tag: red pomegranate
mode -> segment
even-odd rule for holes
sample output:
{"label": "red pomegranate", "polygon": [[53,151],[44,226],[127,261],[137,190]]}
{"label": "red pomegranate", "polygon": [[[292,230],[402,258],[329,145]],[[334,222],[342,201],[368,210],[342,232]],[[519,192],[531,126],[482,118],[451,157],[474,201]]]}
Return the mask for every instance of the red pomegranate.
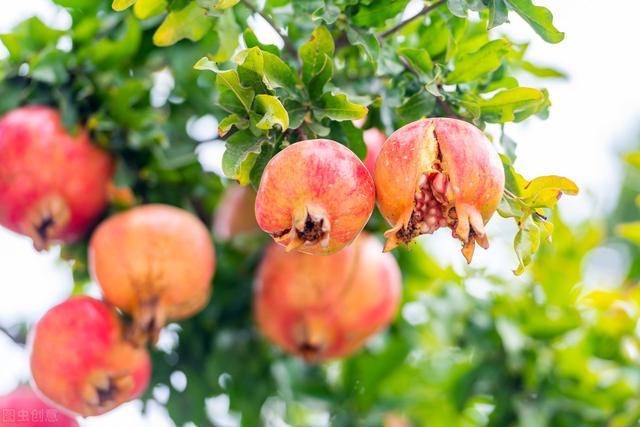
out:
{"label": "red pomegranate", "polygon": [[213,222],[213,233],[215,237],[223,241],[229,241],[236,237],[250,235],[255,232],[260,230],[256,222],[254,207],[255,207],[256,192],[250,187],[237,184],[231,184],[225,191],[216,210]]}
{"label": "red pomegranate", "polygon": [[260,227],[288,250],[296,249],[309,254],[330,254],[340,250],[353,241],[363,228],[372,213],[375,201],[375,190],[373,180],[363,163],[346,147],[334,141],[321,139],[298,142],[286,148],[272,158],[265,168],[257,195],[255,207],[256,218]]}
{"label": "red pomegranate", "polygon": [[54,307],[46,313],[36,325],[31,336],[31,370],[34,383],[42,394],[57,405],[69,411],[85,416],[99,415],[109,411],[121,404],[140,396],[148,385],[151,367],[149,355],[145,349],[136,347],[124,339],[121,321],[113,309],[104,303],[89,297],[74,297]]}
{"label": "red pomegranate", "polygon": [[503,195],[505,178],[502,164],[497,152],[482,132],[474,126],[463,121],[445,118],[421,119],[395,131],[384,144],[376,163],[375,175],[378,205],[382,214],[393,227],[384,234],[388,239],[384,249],[388,251],[401,244],[406,244],[419,235],[432,233],[440,227],[450,227],[453,231],[453,236],[463,243],[462,251],[467,261],[471,261],[476,241],[485,250],[490,245],[484,227],[495,211]]}
{"label": "red pomegranate", "polygon": [[87,132],[81,128],[75,135],[68,132],[62,125],[59,113],[54,109],[43,106],[27,106],[11,111],[0,119],[0,195],[0,225],[32,238],[35,248],[39,250],[46,249],[51,242],[72,242],[82,236],[97,219],[107,205],[107,187],[113,173],[113,162],[108,154],[90,143]]}
{"label": "red pomegranate", "polygon": [[102,290],[106,300],[125,312],[131,314],[134,320],[133,340],[141,345],[149,339],[155,342],[159,332],[167,320],[176,320],[188,317],[198,312],[207,304],[211,291],[211,282],[215,269],[215,252],[208,229],[197,217],[186,211],[169,205],[151,204],[133,208],[122,213],[112,216],[100,224],[91,238],[89,250],[90,272]]}
{"label": "red pomegranate", "polygon": [[374,334],[380,331],[391,322],[398,307],[401,295],[401,277],[399,268],[393,256],[382,252],[382,246],[375,237],[363,233],[353,244],[338,253],[322,257],[293,252],[288,253],[278,245],[270,246],[261,262],[256,279],[254,303],[255,315],[260,331],[271,341],[290,353],[314,362],[346,356],[358,350]]}

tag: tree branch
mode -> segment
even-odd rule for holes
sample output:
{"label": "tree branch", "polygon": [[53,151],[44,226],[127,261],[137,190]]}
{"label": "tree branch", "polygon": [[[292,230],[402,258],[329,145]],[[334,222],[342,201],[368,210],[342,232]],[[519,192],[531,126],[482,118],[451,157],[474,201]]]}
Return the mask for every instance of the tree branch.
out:
{"label": "tree branch", "polygon": [[4,333],[4,334],[16,344],[20,346],[24,346],[26,342],[26,337],[21,335],[15,335],[12,333],[6,328],[2,326],[0,326],[0,332]]}
{"label": "tree branch", "polygon": [[413,16],[399,23],[393,27],[379,34],[379,38],[385,38],[397,32],[413,21],[418,18],[426,15],[433,10],[446,3],[446,0],[440,0],[436,2],[424,7],[420,12]]}
{"label": "tree branch", "polygon": [[436,95],[436,102],[441,109],[446,113],[449,118],[453,118],[461,120],[463,118],[457,114],[453,109],[449,103],[443,98],[437,97]]}
{"label": "tree branch", "polygon": [[255,6],[248,0],[240,0],[240,2],[253,12],[263,18],[280,36],[283,40],[285,49],[287,50],[292,57],[297,58],[297,51],[293,44],[287,37],[280,33],[277,26],[273,20],[268,16],[264,14]]}

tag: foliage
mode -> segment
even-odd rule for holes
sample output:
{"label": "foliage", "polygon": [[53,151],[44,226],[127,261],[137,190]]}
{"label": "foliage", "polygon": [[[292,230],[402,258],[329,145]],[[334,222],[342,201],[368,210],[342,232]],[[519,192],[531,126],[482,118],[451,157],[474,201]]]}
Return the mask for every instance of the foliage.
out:
{"label": "foliage", "polygon": [[[209,131],[227,144],[222,164],[226,177],[257,187],[265,164],[279,150],[304,138],[327,137],[343,143],[362,158],[367,154],[362,132],[352,121],[366,118],[364,128],[378,127],[387,133],[424,116],[446,116],[464,119],[484,129],[489,124],[500,124],[502,133],[494,142],[501,151],[508,185],[499,214],[515,220],[518,228],[514,243],[520,278],[495,277],[474,269],[462,273],[440,266],[418,246],[397,253],[404,277],[404,305],[394,325],[353,358],[318,366],[285,356],[258,337],[251,316],[252,279],[263,246],[216,242],[218,262],[212,301],[201,314],[166,331],[167,337],[178,331],[175,344],[154,353],[154,386],[171,388],[166,405],[176,424],[216,425],[205,411],[205,399],[224,394],[242,425],[277,425],[278,418],[292,425],[380,425],[398,416],[417,426],[569,426],[632,425],[640,415],[640,402],[635,394],[640,378],[635,320],[640,309],[640,295],[632,285],[603,291],[582,288],[581,259],[604,240],[603,225],[590,223],[571,230],[553,211],[561,194],[577,194],[577,186],[565,177],[547,176],[527,180],[513,169],[516,143],[505,134],[506,127],[534,116],[547,117],[551,103],[546,89],[520,86],[518,78],[526,73],[542,78],[562,78],[563,73],[527,61],[527,46],[498,35],[493,28],[506,22],[509,10],[522,16],[545,42],[558,43],[564,35],[554,27],[550,12],[528,0],[452,0],[427,3],[415,18],[402,17],[409,0],[267,0],[261,10],[249,0],[59,0],[53,1],[70,12],[73,24],[69,30],[54,30],[33,17],[0,38],[10,54],[0,65],[0,114],[28,102],[58,106],[69,129],[86,125],[97,144],[109,150],[117,160],[116,185],[136,196],[133,203],[164,202],[195,211],[207,224],[224,188],[223,180],[201,169],[194,152],[198,142],[190,128],[196,119],[212,114],[219,126]],[[73,259],[78,289],[86,282],[86,243],[65,248],[65,256]],[[260,15],[283,37],[279,45],[269,44],[246,23]],[[169,385],[177,370],[188,378],[184,392]],[[637,224],[619,228],[624,237],[638,239]],[[367,228],[379,234],[384,228],[379,215],[374,215]],[[112,203],[115,211],[133,202]],[[146,399],[160,399],[151,387]],[[540,245],[553,234],[554,245]]]}

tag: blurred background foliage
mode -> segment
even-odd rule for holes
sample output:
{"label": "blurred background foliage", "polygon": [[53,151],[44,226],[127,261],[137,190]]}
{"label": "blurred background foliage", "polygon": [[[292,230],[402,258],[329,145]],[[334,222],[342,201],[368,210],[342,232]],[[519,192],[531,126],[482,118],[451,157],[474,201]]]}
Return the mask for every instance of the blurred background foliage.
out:
{"label": "blurred background foliage", "polygon": [[[432,2],[420,12],[428,21],[414,20],[398,28],[399,17],[409,1],[347,0],[268,0],[261,9],[249,1],[117,0],[113,3],[91,0],[54,0],[70,12],[74,25],[67,31],[52,30],[35,17],[21,23],[11,33],[0,36],[10,55],[0,63],[0,114],[27,102],[58,106],[70,130],[81,124],[90,130],[96,143],[114,153],[118,166],[112,212],[135,203],[162,202],[190,209],[208,224],[228,181],[202,169],[196,154],[201,138],[194,128],[201,118],[212,115],[220,125],[220,135],[208,128],[206,138],[225,137],[227,146],[225,172],[231,177],[255,185],[267,160],[279,149],[304,137],[325,136],[344,142],[361,157],[366,154],[361,131],[350,123],[368,113],[365,126],[390,131],[422,116],[455,116],[485,127],[487,123],[505,123],[548,114],[549,94],[543,89],[519,87],[518,76],[525,72],[541,78],[564,78],[562,73],[525,60],[527,45],[492,36],[488,29],[505,22],[507,8],[524,17],[544,40],[555,43],[563,39],[547,11],[522,0]],[[154,356],[153,383],[145,397],[163,403],[176,424],[222,425],[207,402],[225,396],[232,418],[244,426],[462,426],[632,426],[640,422],[640,345],[637,327],[640,293],[636,284],[640,273],[640,226],[636,225],[639,153],[627,156],[628,171],[617,211],[607,220],[568,225],[554,208],[557,197],[538,206],[530,202],[541,194],[523,194],[527,182],[512,169],[516,143],[503,133],[493,139],[502,152],[512,197],[507,197],[501,213],[516,218],[522,234],[516,241],[521,277],[498,277],[474,268],[461,272],[439,265],[420,245],[396,252],[404,277],[404,302],[394,324],[351,359],[311,366],[270,346],[256,332],[251,313],[252,281],[266,238],[216,243],[218,265],[211,304],[195,318],[168,327]],[[627,278],[588,280],[584,257],[612,244],[634,260]],[[282,47],[263,43],[246,23],[258,10],[278,28],[289,27]],[[82,243],[64,248],[63,255],[72,260],[78,293],[87,285],[86,246]],[[555,195],[578,191],[560,177],[540,189]],[[324,67],[311,66],[304,51],[324,54]],[[257,77],[253,55],[271,61]],[[376,234],[385,227],[375,214],[367,228]],[[250,98],[227,96],[239,88],[252,87]],[[545,216],[554,223],[552,244],[539,244],[552,231]],[[219,75],[234,75],[238,85],[225,85]],[[480,12],[477,19],[466,19],[468,9]],[[535,251],[535,262],[523,271]]]}

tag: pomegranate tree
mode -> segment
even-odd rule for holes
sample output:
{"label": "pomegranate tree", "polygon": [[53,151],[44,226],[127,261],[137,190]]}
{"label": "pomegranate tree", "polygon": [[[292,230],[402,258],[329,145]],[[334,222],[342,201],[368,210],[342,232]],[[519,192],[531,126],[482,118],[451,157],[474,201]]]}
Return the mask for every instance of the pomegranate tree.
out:
{"label": "pomegranate tree", "polygon": [[329,256],[320,257],[299,253],[288,253],[278,245],[270,246],[261,262],[256,279],[254,305],[255,316],[261,332],[270,340],[292,354],[300,356],[309,361],[319,361],[346,356],[360,349],[367,339],[387,326],[393,318],[401,298],[401,278],[398,266],[393,256],[382,252],[382,246],[375,237],[363,233],[355,242],[344,250]]}
{"label": "pomegranate tree", "polygon": [[462,252],[468,263],[472,259],[475,243],[486,249],[490,245],[484,227],[495,211],[501,199],[504,189],[505,176],[499,155],[482,132],[474,126],[464,121],[446,118],[421,119],[395,131],[384,144],[376,163],[375,175],[378,205],[382,214],[393,227],[384,234],[387,239],[385,251],[391,250],[400,244],[407,244],[420,234],[430,234],[442,227],[449,227],[453,232],[453,236],[463,243]]}
{"label": "pomegranate tree", "polygon": [[109,155],[90,143],[87,132],[80,128],[75,135],[65,129],[57,110],[44,106],[26,106],[12,111],[0,119],[0,209],[0,225],[32,238],[35,248],[39,250],[46,249],[51,242],[71,242],[81,237],[104,210],[107,204],[107,190],[113,171],[113,163]]}
{"label": "pomegranate tree", "polygon": [[0,417],[1,421],[0,425],[4,427],[38,427],[42,426],[51,427],[79,427],[75,419],[47,403],[40,397],[28,386],[21,386],[12,392],[4,396],[0,396]]}
{"label": "pomegranate tree", "polygon": [[167,205],[151,204],[134,208],[109,218],[98,227],[91,239],[89,250],[90,272],[102,290],[106,300],[134,317],[133,339],[137,342],[145,342],[149,337],[155,342],[160,329],[168,319],[182,319],[190,316],[205,307],[211,292],[211,282],[215,269],[215,253],[208,230],[199,219],[187,211]]}
{"label": "pomegranate tree", "polygon": [[31,338],[31,371],[34,383],[43,395],[60,407],[83,416],[100,415],[125,402],[137,398],[145,389],[149,381],[151,365],[146,349],[136,347],[125,339],[121,321],[113,309],[104,303],[89,297],[75,297],[54,307],[45,314],[35,326]]}
{"label": "pomegranate tree", "polygon": [[375,201],[375,191],[373,179],[362,162],[349,149],[334,141],[321,139],[298,142],[284,149],[269,161],[263,173],[255,204],[256,219],[261,229],[270,234],[276,242],[290,250],[296,249],[309,254],[331,254],[343,248],[354,240],[363,228],[372,213]]}

